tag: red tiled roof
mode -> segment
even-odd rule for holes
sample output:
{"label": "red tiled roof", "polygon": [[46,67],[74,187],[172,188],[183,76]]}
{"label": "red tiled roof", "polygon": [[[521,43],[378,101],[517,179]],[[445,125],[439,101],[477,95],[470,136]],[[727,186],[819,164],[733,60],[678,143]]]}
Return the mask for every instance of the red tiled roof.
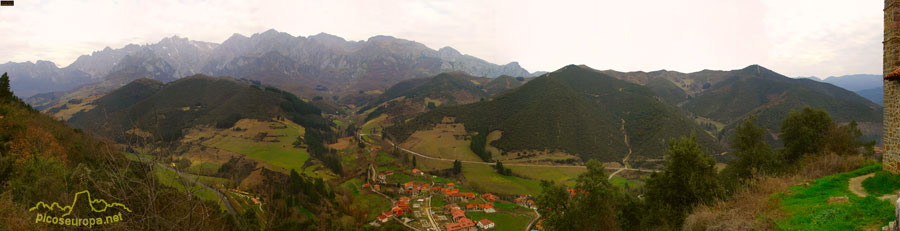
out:
{"label": "red tiled roof", "polygon": [[494,208],[494,206],[490,204],[480,204],[479,203],[478,208],[483,209]]}
{"label": "red tiled roof", "polygon": [[894,80],[900,79],[900,68],[889,73],[884,77],[885,79]]}
{"label": "red tiled roof", "polygon": [[489,220],[485,219],[483,219],[478,222],[478,223],[482,225],[488,225],[493,224],[493,222]]}
{"label": "red tiled roof", "polygon": [[470,227],[475,226],[475,223],[471,221],[472,220],[465,218],[463,218],[458,221],[460,222],[446,224],[445,227],[447,231],[454,231]]}

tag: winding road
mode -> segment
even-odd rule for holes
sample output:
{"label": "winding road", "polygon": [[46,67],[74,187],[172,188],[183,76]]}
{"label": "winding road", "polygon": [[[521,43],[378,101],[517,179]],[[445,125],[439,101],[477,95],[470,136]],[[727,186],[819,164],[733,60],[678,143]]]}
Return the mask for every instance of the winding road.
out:
{"label": "winding road", "polygon": [[214,192],[224,204],[230,214],[234,216],[238,215],[236,211],[230,202],[227,197],[218,190],[214,188],[202,183],[196,178],[187,174],[183,173],[161,163],[157,162],[156,164],[159,166],[167,169],[173,171],[182,177],[186,179],[191,179],[192,183],[200,185]]}
{"label": "winding road", "polygon": [[426,198],[425,202],[426,203],[422,205],[425,209],[425,213],[424,215],[428,217],[428,219],[434,230],[438,230],[439,231],[440,229],[436,222],[434,220],[433,216],[431,212],[431,196],[430,196]]}
{"label": "winding road", "polygon": [[[431,160],[434,160],[450,162],[457,161],[457,160],[447,159],[425,155],[399,146],[388,140],[384,140],[384,141],[401,150],[414,155]],[[508,163],[504,163],[503,166],[539,167],[566,168],[586,168],[586,166],[568,165],[549,165],[527,164]],[[626,168],[622,168],[609,167],[605,168],[609,170],[626,171],[624,170],[630,171],[649,172],[647,173],[659,172],[656,170],[642,169]],[[463,163],[476,164],[489,165],[493,166],[494,163],[478,161],[460,160],[459,161]],[[358,134],[361,136],[380,136],[375,134]]]}

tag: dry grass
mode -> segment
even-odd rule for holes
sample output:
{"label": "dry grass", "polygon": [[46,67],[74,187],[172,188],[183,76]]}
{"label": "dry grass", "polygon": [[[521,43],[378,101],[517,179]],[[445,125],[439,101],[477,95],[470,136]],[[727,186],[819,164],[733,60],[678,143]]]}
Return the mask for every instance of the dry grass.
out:
{"label": "dry grass", "polygon": [[849,171],[861,167],[867,160],[862,156],[842,156],[834,154],[808,157],[802,161],[801,168],[794,173],[780,176],[767,176],[757,177],[748,182],[747,186],[727,200],[718,202],[712,205],[698,206],[686,219],[683,230],[775,230],[775,220],[785,216],[779,207],[779,201],[774,197],[770,196],[776,193],[782,192],[795,185],[836,173]]}

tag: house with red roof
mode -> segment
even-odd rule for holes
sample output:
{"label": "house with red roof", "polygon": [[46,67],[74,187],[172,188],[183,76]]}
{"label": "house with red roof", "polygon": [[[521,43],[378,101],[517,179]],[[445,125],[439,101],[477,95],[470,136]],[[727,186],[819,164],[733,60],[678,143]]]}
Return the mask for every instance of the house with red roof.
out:
{"label": "house with red roof", "polygon": [[474,231],[476,230],[474,221],[473,223],[469,218],[463,218],[461,219],[455,223],[451,223],[445,224],[445,229],[448,231]]}
{"label": "house with red roof", "polygon": [[496,201],[496,196],[490,193],[484,193],[486,194],[482,194],[482,196],[485,200],[492,201]]}
{"label": "house with red roof", "polygon": [[424,176],[424,172],[416,168],[415,167],[412,171],[413,175],[418,176]]}
{"label": "house with red roof", "polygon": [[465,212],[458,208],[454,208],[456,209],[451,209],[451,215],[454,221],[460,221],[461,219],[465,219],[466,217]]}
{"label": "house with red roof", "polygon": [[444,208],[445,212],[450,213],[455,209],[460,209],[460,207],[458,205],[454,204],[446,204],[443,206],[443,210]]}
{"label": "house with red roof", "polygon": [[377,220],[382,223],[385,223],[389,221],[388,217],[384,215],[381,215],[377,217]]}
{"label": "house with red roof", "polygon": [[486,219],[481,219],[477,224],[478,227],[483,230],[491,229],[495,227],[495,223],[491,221]]}

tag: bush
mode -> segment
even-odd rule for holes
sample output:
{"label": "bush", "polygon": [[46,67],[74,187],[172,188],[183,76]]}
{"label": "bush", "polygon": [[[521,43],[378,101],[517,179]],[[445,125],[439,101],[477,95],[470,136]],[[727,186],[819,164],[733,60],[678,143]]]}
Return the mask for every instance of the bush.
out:
{"label": "bush", "polygon": [[862,183],[863,188],[870,194],[874,196],[878,196],[891,193],[900,188],[900,175],[891,174],[891,173],[882,171],[877,173],[872,177],[865,180]]}
{"label": "bush", "polygon": [[680,228],[685,218],[695,206],[712,203],[723,195],[723,190],[716,177],[715,160],[708,154],[703,152],[694,135],[689,138],[681,138],[670,143],[666,157],[666,165],[662,172],[653,173],[646,184],[646,199],[652,210],[657,214],[654,223],[673,229]]}
{"label": "bush", "polygon": [[782,155],[787,164],[793,163],[798,160],[804,155],[821,153],[824,147],[825,138],[828,131],[833,122],[827,112],[821,109],[816,109],[809,107],[805,107],[800,111],[792,110],[784,120],[781,127],[781,133],[778,137],[784,142],[784,148]]}
{"label": "bush", "polygon": [[241,118],[240,114],[234,113],[232,113],[223,119],[217,122],[216,121],[215,127],[221,129],[225,129],[233,127],[235,123],[241,119]]}

